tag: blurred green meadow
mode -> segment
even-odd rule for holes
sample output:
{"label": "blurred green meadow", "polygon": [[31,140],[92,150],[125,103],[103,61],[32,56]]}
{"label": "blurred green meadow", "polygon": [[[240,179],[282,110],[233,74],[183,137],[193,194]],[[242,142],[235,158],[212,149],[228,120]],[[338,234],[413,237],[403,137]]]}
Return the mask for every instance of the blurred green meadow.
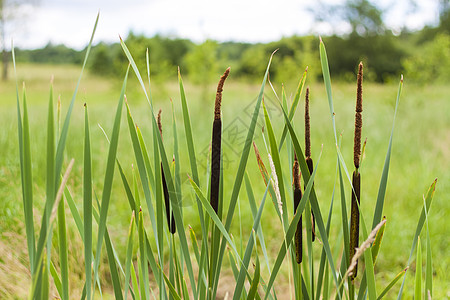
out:
{"label": "blurred green meadow", "polygon": [[[383,289],[398,272],[406,267],[417,220],[423,206],[423,195],[436,177],[438,182],[428,221],[432,245],[434,274],[433,295],[436,300],[450,297],[448,288],[450,261],[448,251],[450,243],[448,214],[450,205],[450,86],[445,84],[411,84],[405,76],[395,130],[390,171],[384,209],[387,226],[375,269],[378,289]],[[23,298],[28,294],[29,278],[18,153],[16,92],[15,79],[12,75],[8,81],[0,83],[0,233],[0,298]],[[82,212],[82,183],[84,116],[83,103],[88,104],[91,130],[94,192],[101,192],[108,148],[108,144],[101,127],[107,134],[111,133],[117,100],[120,94],[121,80],[114,76],[109,78],[86,72],[82,78],[73,113],[66,149],[66,163],[73,157],[76,162],[67,184]],[[73,65],[54,65],[19,63],[16,71],[20,98],[25,85],[29,112],[34,180],[35,204],[40,209],[35,215],[40,217],[45,200],[45,152],[47,107],[51,80],[53,84],[55,103],[60,96],[62,119],[66,114],[81,68]],[[364,83],[363,139],[367,140],[361,171],[362,176],[361,207],[367,217],[373,215],[383,165],[392,124],[398,81],[383,84],[368,81]],[[231,74],[224,89],[222,105],[224,167],[224,200],[229,197],[251,115],[260,85],[233,77],[233,64]],[[311,82],[306,81],[310,88],[310,101],[312,157],[316,158],[323,147],[322,158],[315,178],[315,188],[322,212],[328,212],[335,185],[337,196],[339,188],[336,181],[336,152],[325,88],[321,81]],[[170,155],[173,148],[172,111],[173,106],[179,142],[183,193],[184,221],[200,235],[200,221],[196,218],[195,195],[187,179],[190,169],[184,133],[176,68],[166,81],[154,81],[151,86],[155,110],[161,108],[165,147]],[[209,85],[197,85],[186,79],[185,86],[197,158],[199,162],[200,181],[203,186],[207,186],[206,165],[211,135],[216,83],[222,72],[217,72]],[[354,106],[356,95],[356,83],[334,81],[331,73],[337,131],[342,135],[342,154],[349,167],[353,153]],[[117,249],[125,249],[130,214],[124,188],[116,172],[108,220],[109,231]],[[135,121],[144,135],[150,152],[152,147],[150,109],[134,74],[130,74],[126,95]],[[68,228],[71,291],[76,295],[82,292],[84,268],[81,262],[83,246],[71,218],[67,218]],[[241,190],[238,209],[231,231],[238,247],[241,239],[246,242],[253,220],[246,193]],[[275,255],[279,249],[281,224],[271,221],[277,215],[272,205],[266,204],[261,223],[264,228],[267,250]],[[281,97],[281,82],[275,81],[265,87],[265,102],[278,137],[285,123],[276,98]],[[131,179],[134,157],[131,142],[126,125],[121,127],[117,157],[124,168],[126,175]],[[249,159],[250,178],[257,200],[264,192],[265,186],[252,149]],[[267,167],[269,165],[262,133],[263,124],[262,109],[254,141],[260,150]],[[284,84],[288,98],[291,102],[305,66],[298,69],[297,76]],[[299,137],[303,137],[303,124],[304,99],[302,98],[293,121]],[[340,207],[336,199],[332,223],[340,223]],[[282,287],[288,275],[287,267],[275,282],[275,286]],[[406,287],[412,287],[415,265],[411,265]],[[225,272],[221,294],[232,293],[233,283],[227,289]],[[330,232],[330,243],[333,248],[333,239],[342,240],[341,232]],[[283,164],[287,164],[286,147],[281,150]],[[405,298],[412,298],[412,289],[405,289]],[[292,201],[288,201],[288,208],[293,212]],[[285,182],[287,190],[291,188],[291,182]],[[331,249],[338,255],[343,249]],[[103,277],[109,277],[105,267]],[[125,112],[121,123],[126,124]],[[291,169],[285,168],[287,177]],[[392,289],[398,291],[400,283]],[[347,200],[351,196],[347,189]],[[310,72],[320,73],[319,69]]]}

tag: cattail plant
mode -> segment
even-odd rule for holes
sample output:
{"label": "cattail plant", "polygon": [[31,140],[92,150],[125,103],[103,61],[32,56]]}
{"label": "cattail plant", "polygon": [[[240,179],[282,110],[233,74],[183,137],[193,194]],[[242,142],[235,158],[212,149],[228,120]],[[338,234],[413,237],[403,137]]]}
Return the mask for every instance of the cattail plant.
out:
{"label": "cattail plant", "polygon": [[219,193],[220,171],[221,143],[221,133],[222,129],[221,112],[221,104],[223,87],[224,83],[230,72],[230,68],[227,68],[223,75],[221,77],[218,84],[216,93],[214,113],[213,129],[212,133],[211,152],[211,184],[210,199],[210,203],[215,212],[218,213],[219,201]]}
{"label": "cattail plant", "polygon": [[[298,161],[296,154],[294,156],[293,173],[293,177],[294,199],[294,215],[296,211],[302,197],[302,193],[300,184],[301,174]],[[300,216],[299,223],[298,221],[294,239],[295,243],[296,260],[299,265],[302,261],[302,216]]]}
{"label": "cattail plant", "polygon": [[[163,188],[164,197],[166,210],[166,214],[168,225],[168,226],[170,233],[174,234],[176,232],[175,221],[173,214],[174,213],[170,211],[170,202],[168,189],[167,185],[163,168],[162,161],[161,164],[161,176]],[[162,110],[160,109],[158,113],[157,119],[157,123],[161,137],[161,139],[163,138],[162,133],[162,129],[161,116]]]}
{"label": "cattail plant", "polygon": [[[310,130],[310,126],[309,105],[309,87],[307,87],[305,95],[305,154],[305,158],[310,174],[312,174],[313,170],[313,162],[311,156],[311,149]],[[311,219],[312,241],[316,240],[315,239],[315,220],[313,211],[311,209]],[[306,189],[306,185],[305,183],[305,187]]]}
{"label": "cattail plant", "polygon": [[[359,223],[360,215],[359,211],[360,197],[360,175],[359,171],[361,152],[361,142],[362,120],[362,92],[363,70],[363,65],[360,61],[357,79],[357,95],[355,119],[355,126],[353,159],[355,168],[352,178],[352,190],[351,211],[350,234],[350,259],[352,259],[356,252],[359,242]],[[352,281],[357,275],[357,262],[356,260],[354,271],[350,277]]]}

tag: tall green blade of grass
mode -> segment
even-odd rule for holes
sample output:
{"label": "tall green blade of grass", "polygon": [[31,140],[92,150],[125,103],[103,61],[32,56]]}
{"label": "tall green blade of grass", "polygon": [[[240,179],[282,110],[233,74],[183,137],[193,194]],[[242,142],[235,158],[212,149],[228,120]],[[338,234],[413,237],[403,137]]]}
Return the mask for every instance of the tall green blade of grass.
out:
{"label": "tall green blade of grass", "polygon": [[381,220],[384,203],[386,189],[387,185],[388,175],[390,163],[390,159],[392,148],[392,143],[396,116],[399,102],[403,84],[403,76],[402,76],[399,84],[396,102],[394,113],[393,121],[389,143],[384,165],[380,182],[379,189],[377,197],[377,201],[375,209],[374,216],[372,224],[373,229]]}
{"label": "tall green blade of grass", "polygon": [[130,281],[131,275],[132,256],[133,254],[134,233],[135,229],[135,212],[133,211],[130,223],[127,240],[127,249],[126,253],[125,270],[124,292],[124,299],[127,300],[128,295],[128,291],[132,289]]}
{"label": "tall green blade of grass", "polygon": [[[247,172],[246,171],[244,181],[245,179],[245,185],[253,217],[253,219],[255,219],[257,215],[257,208],[255,199],[251,183]],[[265,243],[263,232],[261,226],[259,226],[257,230],[258,239],[260,240],[260,244],[265,260],[269,274],[270,276],[270,269],[269,260]]]}
{"label": "tall green blade of grass", "polygon": [[[414,250],[416,247],[417,242],[425,221],[425,211],[429,212],[430,207],[434,196],[437,180],[436,178],[428,190],[425,197],[425,204],[421,212],[413,240],[409,258],[407,264],[408,265],[410,265],[412,258]],[[406,276],[405,276],[402,283],[397,299],[400,300],[402,296],[404,286],[406,278]]]}
{"label": "tall green blade of grass", "polygon": [[83,189],[83,204],[84,238],[84,245],[85,265],[86,287],[87,300],[91,300],[92,266],[91,268],[92,260],[92,176],[90,136],[88,113],[87,105],[85,103],[85,137],[84,146]]}
{"label": "tall green blade of grass", "polygon": [[63,154],[65,147],[69,126],[71,116],[74,104],[83,73],[89,56],[93,40],[96,30],[99,18],[99,14],[98,12],[96,19],[90,40],[87,48],[82,67],[70,104],[65,118],[60,137],[59,137],[56,155],[55,174],[55,186],[56,188],[59,184],[60,175],[63,161]]}
{"label": "tall green blade of grass", "polygon": [[389,291],[401,277],[405,275],[407,269],[404,269],[398,274],[396,276],[388,285],[378,296],[377,300],[381,300]]}
{"label": "tall green blade of grass", "polygon": [[142,271],[142,276],[139,276],[140,280],[144,281],[140,283],[141,287],[141,299],[144,299],[149,300],[150,297],[149,292],[149,283],[147,266],[146,249],[146,244],[144,241],[144,233],[143,218],[143,214],[142,210],[139,211],[138,220],[138,232],[139,240],[140,262],[140,267]]}
{"label": "tall green blade of grass", "polygon": [[[173,101],[171,101],[172,115],[172,130],[173,134],[174,150],[175,168],[174,172],[175,184],[176,191],[179,196],[180,199],[182,199],[181,181],[180,172],[180,162],[181,162],[179,154],[179,150],[178,133],[175,112]],[[182,206],[179,207],[182,209]]]}
{"label": "tall green blade of grass", "polygon": [[[236,286],[234,292],[234,298],[232,299],[237,299],[242,293],[244,286],[246,273],[248,273],[248,267],[255,242],[255,239],[252,234],[251,234],[248,240],[247,245],[238,277],[236,281]],[[264,194],[259,208],[255,218],[252,229],[252,233],[256,232],[261,227],[260,225],[261,217],[264,206],[268,191],[268,187],[267,186]]]}
{"label": "tall green blade of grass", "polygon": [[432,262],[431,243],[429,230],[428,213],[426,207],[425,198],[424,201],[424,209],[426,220],[426,264],[425,285],[425,298],[432,297],[432,287],[433,273]]}
{"label": "tall green blade of grass", "polygon": [[19,88],[18,88],[14,46],[13,43],[11,47],[12,51],[13,66],[16,80],[16,102],[17,110],[18,132],[19,156],[20,166],[21,172],[22,192],[23,206],[27,240],[27,244],[30,266],[30,271],[33,275],[34,269],[35,245],[33,213],[32,206],[32,190],[28,180],[32,179],[25,175],[29,167],[25,162],[25,152],[26,152],[24,144],[24,130],[29,132],[29,128],[25,130],[22,117],[20,106]]}
{"label": "tall green blade of grass", "polygon": [[278,179],[278,187],[280,194],[281,199],[281,203],[276,203],[281,207],[282,223],[284,230],[287,230],[288,222],[288,215],[286,201],[286,195],[284,187],[283,174],[281,168],[281,163],[279,153],[277,148],[275,136],[271,122],[267,110],[263,101],[263,108],[267,133],[269,138],[269,143],[273,162]]}
{"label": "tall green blade of grass", "polygon": [[[148,155],[145,159],[143,154],[146,153],[145,144],[138,139],[139,135],[138,127],[136,126],[131,114],[128,103],[126,103],[127,112],[127,116],[128,126],[135,156],[136,162],[138,169],[145,198],[150,217],[152,228],[154,232],[157,232],[157,227],[153,205],[151,199],[151,195],[149,182],[148,178],[149,178],[148,166],[145,162],[146,158],[148,159]],[[136,209],[138,208],[136,205]]]}
{"label": "tall green blade of grass", "polygon": [[[61,275],[62,288],[63,294],[61,295],[61,299],[69,299],[69,280],[68,257],[67,238],[66,231],[65,210],[64,201],[60,201],[58,208],[58,232],[59,254],[59,259],[60,263]],[[47,268],[47,266],[44,267]]]}
{"label": "tall green blade of grass", "polygon": [[57,290],[60,296],[61,295],[63,294],[62,289],[62,285],[61,280],[53,263],[52,261],[50,264],[50,272],[54,281],[53,281]]}
{"label": "tall green blade of grass", "polygon": [[[44,256],[44,251],[36,251],[35,262],[35,270],[39,270],[32,275],[31,282],[31,287],[30,291],[28,295],[28,299],[35,299],[41,292],[42,276]],[[54,205],[53,205],[49,220],[49,227],[52,228],[57,212],[58,206],[63,194],[64,188],[74,163],[74,159],[72,159],[69,164],[61,182],[61,184],[56,195]],[[42,238],[45,242],[47,240],[49,235],[50,235],[50,231],[46,229],[45,234],[46,235]]]}
{"label": "tall green blade of grass", "polygon": [[260,264],[259,259],[257,254],[256,256],[256,265],[254,275],[250,288],[249,293],[247,298],[248,300],[252,300],[256,298],[259,283],[260,277]]}
{"label": "tall green blade of grass", "polygon": [[[320,299],[320,295],[323,281],[325,276],[325,280],[328,280],[327,275],[328,277],[326,266],[327,268],[326,261],[326,254],[324,249],[322,249],[319,267],[316,286],[316,298],[314,299]],[[326,227],[327,237],[329,236],[331,225],[331,220],[333,209],[335,191],[336,185],[336,181],[333,187],[333,191],[329,210]],[[325,285],[328,283],[324,283],[324,288],[325,290]]]}
{"label": "tall green blade of grass", "polygon": [[153,127],[153,133],[157,138],[163,170],[166,175],[167,173],[167,184],[170,197],[171,206],[172,206],[179,238],[186,265],[190,280],[192,290],[195,298],[197,297],[196,283],[193,272],[192,264],[188,249],[187,240],[184,231],[183,218],[182,220],[181,211],[179,205],[178,196],[176,193],[166,153],[156,122],[155,114],[144,85],[139,71],[131,54],[123,41],[121,39],[121,46],[130,63],[130,64],[134,71],[142,88],[150,107],[151,113],[151,119]]}
{"label": "tall green blade of grass", "polygon": [[[307,66],[298,84],[295,96],[294,97],[293,101],[289,110],[288,117],[289,115],[289,120],[292,121],[292,119],[298,106],[299,101],[303,90],[304,85],[306,81],[308,67]],[[288,131],[287,127],[285,124],[280,140],[278,149],[280,152],[285,138]]]}
{"label": "tall green blade of grass", "polygon": [[49,265],[46,260],[47,260],[46,255],[44,258],[43,269],[42,273],[43,281],[41,289],[41,299],[48,299],[49,297],[49,276],[48,267]]}
{"label": "tall green blade of grass", "polygon": [[[156,225],[157,229],[155,237],[156,242],[158,250],[158,260],[160,268],[164,270],[163,250],[164,252],[163,234],[164,218],[162,188],[162,179],[160,163],[160,158],[158,144],[158,138],[162,138],[157,125],[156,122],[152,122],[153,130],[153,153],[155,177],[155,186],[154,184],[156,207]],[[159,274],[160,278],[159,292],[160,292],[159,298],[163,299],[164,282],[162,272]],[[166,177],[170,176],[170,173],[164,172]],[[168,223],[169,225],[170,219]]]}
{"label": "tall green blade of grass", "polygon": [[[255,130],[261,104],[264,92],[264,88],[266,83],[270,66],[272,59],[274,53],[272,53],[268,63],[264,77],[262,82],[261,87],[254,110],[249,128],[241,156],[238,169],[236,174],[229,206],[227,213],[227,217],[225,225],[226,230],[228,231],[231,225],[239,193],[247,163],[250,150]],[[219,254],[219,258],[217,271],[219,274],[221,268],[225,250],[226,246],[226,241],[224,237],[222,241]],[[219,279],[217,275],[216,280],[214,287],[214,291],[213,296],[215,297],[217,291],[217,287]]]}
{"label": "tall green blade of grass", "polygon": [[418,239],[416,251],[417,255],[416,256],[416,272],[415,276],[414,293],[414,299],[422,299],[422,253],[421,248],[420,237],[419,235]]}
{"label": "tall green blade of grass", "polygon": [[98,275],[98,271],[101,255],[101,250],[106,229],[106,221],[108,212],[113,180],[115,163],[118,144],[120,126],[121,122],[121,116],[123,105],[125,92],[128,76],[128,70],[123,83],[121,94],[119,98],[115,116],[108,154],[107,163],[105,174],[100,211],[100,218],[98,228],[98,236],[96,246],[96,256],[94,262],[94,278],[96,279]]}
{"label": "tall green blade of grass", "polygon": [[[98,21],[99,15],[97,15],[96,21],[94,27],[85,57],[81,72],[70,104],[58,142],[55,159],[55,183],[54,185],[55,189],[55,193],[59,185],[60,175],[63,163],[64,156],[64,151],[67,138],[70,120],[76,96],[81,79],[90,51],[93,39],[96,29]],[[36,252],[36,256],[40,255],[39,253],[43,251],[44,245],[46,240],[43,238],[47,238],[51,236],[51,231],[49,234],[45,233],[51,230],[48,228],[49,220],[50,216],[47,210],[48,207],[53,207],[54,199],[49,199],[51,202],[47,205],[43,215],[41,225],[37,247]],[[36,268],[34,271],[36,272]]]}
{"label": "tall green blade of grass", "polygon": [[[183,118],[185,133],[187,147],[188,151],[192,177],[195,183],[199,186],[201,186],[199,180],[195,151],[190,118],[184,87],[181,75],[180,69],[178,67],[178,77],[181,103]],[[208,237],[208,232],[207,226],[205,223],[205,218],[201,202],[196,195],[197,209],[199,216],[202,233],[202,237]],[[202,243],[202,250],[203,258],[199,264],[199,273],[202,272],[202,268],[204,264],[208,269],[208,250],[207,243]],[[199,287],[196,289],[200,290],[201,284],[200,286],[201,281],[199,281]],[[202,263],[205,261],[207,263]],[[207,168],[208,170],[211,168]]]}
{"label": "tall green blade of grass", "polygon": [[[316,225],[318,227],[320,235],[327,257],[329,263],[332,270],[335,270],[334,262],[330,246],[323,221],[322,214],[321,214],[314,188],[312,188],[311,194],[309,197],[310,204],[315,217]],[[295,151],[297,155],[304,181],[309,183],[310,177],[308,166],[307,166],[304,155],[295,133],[286,113],[283,109],[282,111],[291,137]],[[335,285],[338,286],[338,282],[337,277],[335,272],[332,272]],[[342,296],[338,293],[339,300]]]}
{"label": "tall green blade of grass", "polygon": [[[272,271],[267,287],[266,293],[264,299],[267,299],[274,283],[276,277],[286,254],[287,249],[286,244],[290,244],[295,234],[296,228],[302,214],[305,209],[308,199],[313,188],[313,182],[317,169],[318,164],[320,161],[321,152],[320,154],[313,172],[307,185],[303,195],[297,208],[297,210],[292,219],[287,230],[281,246],[278,252],[276,260],[274,265]],[[295,136],[295,135],[290,134],[295,146],[296,141],[298,146],[298,141]],[[286,122],[290,131],[292,130],[290,122]],[[306,291],[303,295],[304,298],[308,296]],[[285,113],[285,119],[287,116]],[[296,152],[300,154],[300,151]],[[303,163],[306,165],[306,162]]]}
{"label": "tall green blade of grass", "polygon": [[[21,160],[23,163],[21,168],[24,211],[27,238],[27,242],[30,264],[31,273],[36,275],[36,262],[35,258],[36,254],[35,243],[34,220],[33,205],[33,192],[32,188],[33,186],[31,158],[30,141],[30,134],[28,116],[28,112],[25,88],[24,86],[23,97],[23,121],[19,120],[20,125],[19,128],[19,135],[22,139],[19,143],[22,147]],[[20,117],[19,105],[18,103],[18,113]]]}
{"label": "tall green blade of grass", "polygon": [[[339,173],[341,196],[341,214],[342,224],[344,239],[344,254],[341,261],[341,271],[345,272],[349,263],[349,252],[350,254],[349,245],[349,234],[347,213],[344,188],[339,155],[337,155],[337,158]],[[326,49],[321,38],[319,46],[321,64],[323,77],[326,90],[333,130],[336,145],[341,145],[338,142],[336,130],[335,117],[332,95],[331,81]],[[340,297],[342,290],[337,292],[337,296]],[[336,273],[332,272],[333,276]]]}
{"label": "tall green blade of grass", "polygon": [[[392,147],[393,138],[395,122],[397,112],[401,93],[403,84],[403,76],[402,76],[399,84],[396,101],[393,120],[390,138],[386,155],[382,173],[379,186],[375,211],[373,220],[372,224],[372,228],[378,224],[381,219],[383,209],[388,177]],[[364,295],[366,287],[366,279],[364,274],[362,278],[358,295],[358,299],[362,299]]]}
{"label": "tall green blade of grass", "polygon": [[53,89],[52,83],[51,82],[49,97],[48,109],[47,128],[47,138],[46,161],[47,164],[46,169],[46,208],[47,214],[50,213],[52,203],[54,199],[56,191],[54,186],[55,182],[55,175],[54,171],[55,159],[55,130],[54,126]]}
{"label": "tall green blade of grass", "polygon": [[116,299],[120,300],[123,299],[118,270],[117,269],[116,261],[114,256],[114,252],[108,231],[106,229],[105,236],[105,242],[108,259],[110,270],[111,279],[113,287],[114,294]]}
{"label": "tall green blade of grass", "polygon": [[239,255],[236,247],[235,244],[228,233],[223,224],[206,198],[203,193],[200,189],[195,183],[192,178],[190,178],[189,177],[190,183],[202,204],[205,209],[205,210],[224,237],[224,238],[228,243],[236,256],[239,260],[240,262],[242,261]]}

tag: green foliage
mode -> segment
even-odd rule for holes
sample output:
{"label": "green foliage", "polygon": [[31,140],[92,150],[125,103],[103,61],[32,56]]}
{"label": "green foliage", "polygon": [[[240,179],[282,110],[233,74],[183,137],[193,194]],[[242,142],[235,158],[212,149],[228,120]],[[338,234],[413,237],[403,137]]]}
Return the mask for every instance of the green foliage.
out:
{"label": "green foliage", "polygon": [[211,83],[215,80],[215,76],[218,70],[218,57],[217,53],[218,47],[218,43],[211,40],[207,40],[201,44],[194,46],[192,50],[188,53],[184,59],[184,65],[186,66],[189,77],[194,83],[199,84],[207,85]]}
{"label": "green foliage", "polygon": [[52,43],[48,43],[44,48],[31,50],[16,50],[16,53],[19,57],[18,61],[21,62],[49,63],[56,64],[78,64],[82,63],[83,57],[82,51],[78,51],[67,47],[64,45],[53,45]]}
{"label": "green foliage", "polygon": [[381,82],[385,81],[394,76],[398,76],[402,67],[400,61],[406,54],[395,44],[395,37],[391,35],[380,35],[363,37],[356,34],[351,34],[348,38],[344,38],[336,36],[332,36],[324,39],[328,46],[328,55],[330,63],[330,71],[333,76],[337,76],[347,80],[353,78],[357,71],[355,67],[362,60],[365,67],[365,79]]}
{"label": "green foliage", "polygon": [[405,69],[406,76],[412,80],[421,83],[438,82],[447,83],[450,79],[450,34],[438,34],[434,39],[424,44],[422,50],[418,53],[404,60],[403,65]]}

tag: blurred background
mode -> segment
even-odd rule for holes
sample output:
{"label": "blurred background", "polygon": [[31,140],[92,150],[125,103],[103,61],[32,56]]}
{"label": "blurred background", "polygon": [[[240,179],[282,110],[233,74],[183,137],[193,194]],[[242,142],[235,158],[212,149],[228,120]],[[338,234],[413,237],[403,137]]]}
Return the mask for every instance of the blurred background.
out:
{"label": "blurred background", "polygon": [[144,50],[149,47],[153,77],[175,78],[177,66],[181,66],[185,74],[194,82],[204,82],[228,65],[232,65],[234,76],[252,80],[259,79],[265,66],[263,62],[274,49],[279,49],[270,78],[284,83],[298,74],[298,66],[310,66],[310,80],[320,79],[317,39],[321,34],[327,46],[332,76],[336,79],[352,80],[358,61],[364,61],[366,68],[365,79],[378,82],[388,82],[403,73],[411,80],[421,81],[448,81],[450,72],[449,55],[450,6],[448,0],[384,0],[380,1],[358,0],[282,1],[275,3],[271,1],[216,1],[196,0],[187,2],[179,0],[130,1],[46,0],[1,0],[0,32],[3,55],[3,79],[8,78],[7,68],[12,39],[15,45],[19,62],[62,64],[80,64],[96,14],[100,11],[100,20],[89,65],[89,69],[95,74],[121,77],[126,67],[125,58],[119,45],[119,35],[125,40],[130,49],[145,61]]}

